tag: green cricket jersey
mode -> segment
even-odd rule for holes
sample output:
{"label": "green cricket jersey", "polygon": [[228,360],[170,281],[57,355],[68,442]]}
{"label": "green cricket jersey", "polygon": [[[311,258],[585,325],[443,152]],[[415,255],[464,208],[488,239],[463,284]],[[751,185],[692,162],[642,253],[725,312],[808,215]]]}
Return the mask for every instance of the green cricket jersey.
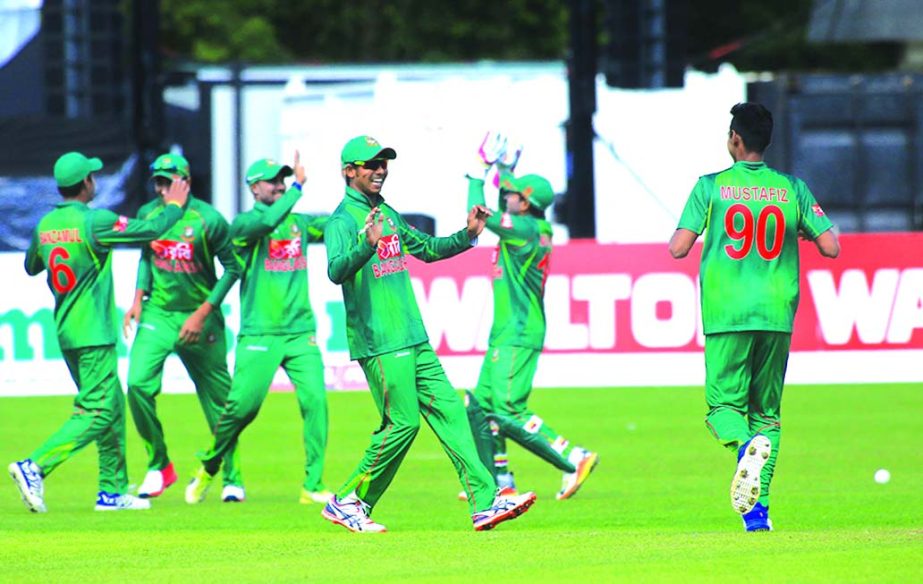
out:
{"label": "green cricket jersey", "polygon": [[700,272],[702,315],[705,334],[741,331],[760,331],[791,332],[799,298],[799,230],[813,240],[833,226],[803,181],[772,169],[762,162],[737,162],[730,168],[721,172],[700,177],[687,202],[677,227],[700,234],[707,229],[703,245]]}
{"label": "green cricket jersey", "polygon": [[293,213],[289,212],[302,195],[300,189],[291,188],[271,206],[257,201],[253,209],[236,217],[230,227],[231,237],[243,270],[241,278],[241,335],[262,335],[312,333],[316,331],[316,321],[310,304],[307,268],[307,244],[323,240],[328,217]]}
{"label": "green cricket jersey", "polygon": [[448,237],[434,237],[414,229],[379,195],[374,204],[380,208],[384,217],[383,234],[377,248],[369,245],[361,229],[372,206],[362,193],[347,186],[345,197],[331,216],[325,235],[328,258],[328,276],[334,283],[342,285],[347,322],[347,336],[351,359],[355,360],[392,352],[427,342],[428,338],[415,298],[407,268],[407,253],[426,262],[449,258],[471,248],[472,244],[465,228]]}
{"label": "green cricket jersey", "polygon": [[[548,273],[552,247],[552,227],[547,221],[528,214],[514,215],[504,212],[494,214],[487,219],[486,227],[499,236],[500,240],[493,257],[493,283],[494,317],[489,342],[491,346],[517,346],[542,350],[546,328],[544,305],[544,288]],[[468,207],[485,204],[484,180],[469,179]]]}
{"label": "green cricket jersey", "polygon": [[[159,237],[143,248],[138,273],[137,288],[147,293],[151,304],[166,311],[192,312],[207,300],[213,307],[219,307],[227,293],[241,273],[241,267],[235,258],[227,221],[213,206],[190,195],[181,219]],[[151,220],[163,213],[166,207],[160,197],[140,207],[138,218]],[[215,256],[221,263],[225,271],[220,279],[216,276]]]}
{"label": "green cricket jersey", "polygon": [[130,219],[104,209],[91,209],[81,201],[68,200],[60,203],[40,220],[34,231],[25,259],[25,269],[31,276],[48,269],[47,283],[55,299],[54,314],[61,350],[71,350],[84,347],[111,345],[116,343],[115,309],[110,246],[119,243],[137,243],[150,241],[174,225],[183,213],[177,205],[168,205],[162,213],[152,220]]}

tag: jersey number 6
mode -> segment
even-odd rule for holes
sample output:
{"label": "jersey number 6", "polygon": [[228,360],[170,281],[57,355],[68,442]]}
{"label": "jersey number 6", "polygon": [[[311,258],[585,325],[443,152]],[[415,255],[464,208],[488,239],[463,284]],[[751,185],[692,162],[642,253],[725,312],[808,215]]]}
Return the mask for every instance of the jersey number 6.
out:
{"label": "jersey number 6", "polygon": [[70,258],[70,255],[64,247],[54,247],[49,254],[48,266],[51,276],[51,282],[55,290],[60,294],[64,294],[73,289],[76,284],[76,276],[73,270],[63,261]]}
{"label": "jersey number 6", "polygon": [[[780,255],[784,241],[785,225],[785,218],[781,209],[775,205],[768,205],[763,207],[755,221],[753,212],[748,206],[738,203],[729,207],[725,215],[724,222],[727,236],[732,240],[741,242],[740,248],[728,243],[725,247],[725,251],[729,257],[735,260],[741,260],[749,254],[755,242],[757,251],[762,258],[768,261],[775,259]],[[774,219],[774,229],[771,246],[768,244],[770,216]],[[741,228],[737,228],[738,217],[742,217],[743,223]]]}

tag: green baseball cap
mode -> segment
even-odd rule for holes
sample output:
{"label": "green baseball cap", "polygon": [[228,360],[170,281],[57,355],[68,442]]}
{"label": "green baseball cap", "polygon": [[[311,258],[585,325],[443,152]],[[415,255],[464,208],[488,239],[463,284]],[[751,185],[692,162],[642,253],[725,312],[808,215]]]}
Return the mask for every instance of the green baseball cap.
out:
{"label": "green baseball cap", "polygon": [[396,151],[389,147],[382,147],[378,141],[372,137],[365,135],[358,136],[348,141],[343,148],[341,154],[341,162],[344,167],[349,164],[359,164],[374,159],[385,159],[392,160],[396,158]]}
{"label": "green baseball cap", "polygon": [[153,178],[158,176],[172,179],[176,174],[186,179],[190,177],[189,163],[186,158],[179,154],[168,153],[160,155],[151,165],[150,168]]}
{"label": "green baseball cap", "polygon": [[78,152],[69,152],[58,158],[54,166],[54,176],[58,187],[67,187],[75,185],[83,180],[91,173],[101,170],[103,166],[99,158],[89,158]]}
{"label": "green baseball cap", "polygon": [[254,162],[249,168],[246,174],[246,181],[248,185],[252,185],[260,181],[270,181],[277,177],[281,173],[283,178],[293,175],[293,169],[289,166],[280,164],[272,159],[266,158]]}
{"label": "green baseball cap", "polygon": [[507,175],[501,180],[500,187],[502,190],[517,193],[529,201],[530,204],[542,211],[546,210],[554,200],[555,194],[548,180],[538,175],[530,174],[518,178],[511,175]]}

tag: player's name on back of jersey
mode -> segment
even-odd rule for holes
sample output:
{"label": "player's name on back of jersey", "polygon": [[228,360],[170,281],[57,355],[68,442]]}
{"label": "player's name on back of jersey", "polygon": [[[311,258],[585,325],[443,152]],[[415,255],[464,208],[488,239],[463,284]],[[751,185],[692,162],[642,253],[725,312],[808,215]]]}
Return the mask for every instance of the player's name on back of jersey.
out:
{"label": "player's name on back of jersey", "polygon": [[65,229],[42,231],[39,233],[40,245],[63,243],[83,243],[80,233],[79,228],[69,228]]}
{"label": "player's name on back of jersey", "polygon": [[757,186],[744,187],[734,186],[720,186],[720,192],[722,200],[743,200],[766,201],[775,201],[784,203],[788,202],[787,194],[789,190],[784,188]]}

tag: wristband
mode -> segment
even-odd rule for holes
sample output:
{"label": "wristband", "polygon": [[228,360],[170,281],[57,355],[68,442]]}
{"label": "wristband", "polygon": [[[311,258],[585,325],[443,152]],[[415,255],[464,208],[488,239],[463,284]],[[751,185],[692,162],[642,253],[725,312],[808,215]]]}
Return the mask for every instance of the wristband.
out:
{"label": "wristband", "polygon": [[303,185],[300,183],[296,181],[294,182],[293,182],[291,186],[299,191],[303,191],[302,190]]}
{"label": "wristband", "polygon": [[170,200],[165,204],[170,205],[174,205],[182,209],[182,204],[175,200]]}

